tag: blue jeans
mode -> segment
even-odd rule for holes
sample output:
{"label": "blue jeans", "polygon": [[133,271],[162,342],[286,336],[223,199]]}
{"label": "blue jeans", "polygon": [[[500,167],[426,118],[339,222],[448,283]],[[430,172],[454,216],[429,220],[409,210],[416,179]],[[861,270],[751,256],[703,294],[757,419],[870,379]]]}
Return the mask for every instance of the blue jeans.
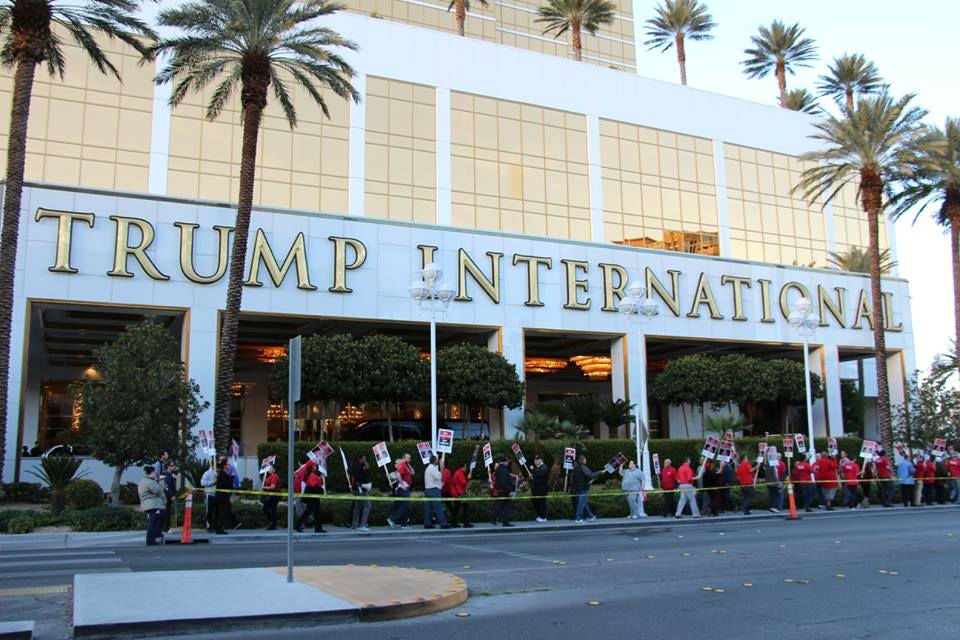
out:
{"label": "blue jeans", "polygon": [[[424,525],[428,526],[432,524],[432,520],[431,516],[435,515],[439,524],[443,527],[447,526],[447,522],[445,517],[442,502],[438,501],[428,501],[424,503]],[[424,498],[441,498],[440,489],[434,488],[424,490]]]}
{"label": "blue jeans", "polygon": [[583,520],[585,515],[588,518],[596,518],[589,507],[588,500],[588,493],[585,491],[577,494],[577,504],[575,518],[577,520]]}
{"label": "blue jeans", "polygon": [[781,487],[775,484],[770,484],[768,487],[768,508],[781,509],[782,507],[782,492]]}
{"label": "blue jeans", "polygon": [[[405,501],[397,501],[390,518],[393,522],[399,525],[407,524],[409,517],[409,502]],[[410,494],[409,489],[396,489],[395,494],[398,497],[408,498]]]}
{"label": "blue jeans", "polygon": [[146,512],[148,520],[146,534],[146,545],[152,545],[159,544],[156,540],[162,536],[162,528],[165,522],[166,511],[162,509],[152,509]]}
{"label": "blue jeans", "polygon": [[957,502],[960,497],[960,479],[954,479],[950,481],[949,500],[952,502]]}

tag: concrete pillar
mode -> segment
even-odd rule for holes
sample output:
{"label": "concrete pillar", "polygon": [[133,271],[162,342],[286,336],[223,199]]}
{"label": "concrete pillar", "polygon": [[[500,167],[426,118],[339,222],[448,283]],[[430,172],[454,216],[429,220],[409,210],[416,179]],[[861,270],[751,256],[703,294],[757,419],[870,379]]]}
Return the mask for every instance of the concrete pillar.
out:
{"label": "concrete pillar", "polygon": [[[826,437],[828,434],[828,413],[826,397],[813,400],[813,417],[814,433],[815,437]],[[825,384],[828,377],[825,367],[825,360],[824,347],[818,347],[812,346],[810,350],[809,357],[810,371],[820,377],[821,381]]]}
{"label": "concrete pillar", "polygon": [[[490,335],[488,342],[488,349],[492,351],[499,351],[506,360],[515,366],[521,382],[525,380],[524,362],[525,358],[524,331],[520,328],[510,328],[504,327]],[[524,405],[515,409],[503,408],[502,413],[502,421],[498,434],[505,439],[511,439],[516,435],[515,424],[521,420],[524,414]],[[491,423],[491,438],[495,435],[494,425]]]}
{"label": "concrete pillar", "polygon": [[604,242],[603,186],[602,173],[601,144],[599,126],[599,117],[589,114],[586,118],[587,125],[588,177],[591,226],[591,241],[596,242]]}
{"label": "concrete pillar", "polygon": [[723,141],[715,139],[713,143],[713,151],[716,186],[716,203],[718,216],[719,232],[720,255],[724,257],[731,257],[728,198],[727,191],[727,182],[725,166],[725,149]]}
{"label": "concrete pillar", "polygon": [[184,326],[183,347],[183,356],[187,365],[187,375],[197,383],[201,397],[210,403],[209,408],[200,414],[197,426],[201,428],[213,429],[213,425],[217,362],[219,311],[215,308],[195,308],[190,311]]}
{"label": "concrete pillar", "polygon": [[[627,369],[629,360],[626,355],[627,345],[627,337],[619,337],[611,340],[610,353],[612,369],[611,374],[611,400],[625,400],[630,397],[627,386],[629,376]],[[617,438],[625,438],[629,433],[629,429],[619,426],[611,435]]]}
{"label": "concrete pillar", "polygon": [[[7,416],[5,438],[5,451],[3,463],[3,482],[12,482],[16,473],[20,446],[19,437],[21,427],[21,394],[25,377],[23,351],[27,346],[26,338],[29,332],[29,322],[26,317],[27,313],[27,305],[25,297],[17,296],[14,301],[11,329],[11,355],[9,365]],[[16,280],[21,288],[24,276],[22,268],[17,267]],[[31,447],[34,442],[23,442]],[[32,482],[32,478],[21,478]]]}
{"label": "concrete pillar", "polygon": [[[625,397],[634,407],[634,414],[644,426],[649,424],[646,381],[646,353],[645,338],[639,329],[632,328],[631,334],[614,340],[611,346],[611,356],[614,375],[620,370],[624,379]],[[650,456],[648,444],[649,432],[647,431],[638,456],[635,450],[631,453],[623,452],[630,458],[639,458],[638,463],[644,471],[646,489],[652,488]],[[624,435],[636,441],[638,424],[636,420]],[[618,398],[616,383],[614,389],[614,398]],[[613,378],[615,383],[618,378]]]}
{"label": "concrete pillar", "polygon": [[365,137],[366,73],[356,73],[351,83],[363,98],[358,102],[351,102],[350,109],[350,120],[348,162],[348,215],[361,216],[365,215]]}
{"label": "concrete pillar", "polygon": [[452,172],[451,129],[451,96],[449,88],[436,88],[436,160],[437,176],[436,180],[437,190],[437,224],[446,225],[452,225]]}
{"label": "concrete pillar", "polygon": [[907,373],[906,364],[903,351],[887,353],[887,369],[889,393],[891,408],[902,404],[906,401],[907,393]]}
{"label": "concrete pillar", "polygon": [[[840,379],[840,367],[838,349],[835,345],[823,345],[812,356],[822,363],[822,380],[824,385],[826,412],[826,421],[824,435],[838,437],[844,433],[842,399]],[[815,432],[820,435],[821,431],[819,424],[815,422]]]}

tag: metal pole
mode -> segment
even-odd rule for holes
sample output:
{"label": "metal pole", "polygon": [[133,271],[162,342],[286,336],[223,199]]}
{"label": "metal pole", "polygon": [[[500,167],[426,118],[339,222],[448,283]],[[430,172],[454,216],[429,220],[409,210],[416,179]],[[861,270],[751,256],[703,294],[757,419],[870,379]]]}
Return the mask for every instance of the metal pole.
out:
{"label": "metal pole", "polygon": [[639,386],[638,411],[639,421],[637,425],[637,464],[643,472],[645,479],[645,488],[652,489],[652,467],[650,463],[647,438],[643,437],[645,428],[649,428],[649,411],[647,397],[647,359],[645,337],[642,326],[638,333],[639,339]]}
{"label": "metal pole", "polygon": [[295,406],[300,397],[301,365],[301,336],[290,339],[288,351],[288,413],[287,480],[288,492],[287,509],[287,583],[293,583],[293,537],[295,504],[294,499],[294,465],[296,464],[294,443],[295,417]]}
{"label": "metal pole", "polygon": [[431,306],[430,333],[430,365],[431,387],[431,440],[433,452],[437,451],[437,384],[436,361],[436,329],[435,310],[432,303]]}
{"label": "metal pole", "polygon": [[804,334],[804,342],[803,346],[806,400],[807,420],[809,444],[810,457],[815,460],[815,454],[814,433],[812,409],[812,400],[810,376],[809,363],[809,348],[808,337]]}

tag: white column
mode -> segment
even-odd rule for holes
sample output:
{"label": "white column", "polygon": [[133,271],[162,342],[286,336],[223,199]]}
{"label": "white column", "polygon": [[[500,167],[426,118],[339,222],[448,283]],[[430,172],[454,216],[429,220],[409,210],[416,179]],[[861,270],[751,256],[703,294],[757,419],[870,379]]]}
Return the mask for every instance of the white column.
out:
{"label": "white column", "polygon": [[891,408],[904,403],[906,399],[906,385],[907,375],[906,364],[903,352],[897,352],[887,354],[887,369],[889,393]]}
{"label": "white column", "polygon": [[899,263],[897,259],[898,253],[897,247],[896,224],[888,217],[884,215],[883,219],[886,229],[890,254],[890,258],[893,262],[893,266],[890,270],[890,275],[896,277],[900,277],[900,272]]}
{"label": "white column", "polygon": [[823,404],[825,399],[825,423],[821,429],[820,422],[815,423],[815,428],[818,434],[823,433],[828,436],[840,437],[844,432],[839,355],[837,345],[824,345],[815,351],[811,356],[817,361],[822,362],[822,379],[824,387],[824,399],[819,401],[818,404]]}
{"label": "white column", "polygon": [[[24,297],[17,295],[14,299],[13,316],[11,326],[11,347],[8,382],[8,394],[3,475],[2,482],[13,482],[17,456],[19,451],[18,438],[21,425],[20,421],[21,407],[21,392],[25,375],[23,351],[27,346],[25,339],[29,324],[26,320],[27,303]],[[17,267],[15,279],[21,289],[24,273],[22,267]],[[26,224],[27,217],[23,214],[21,228]],[[31,447],[34,443],[24,440],[23,444]],[[35,481],[29,477],[21,477],[20,480]],[[21,238],[26,236],[21,229]]]}
{"label": "white column", "polygon": [[[626,352],[627,346],[627,337],[619,337],[611,340],[610,348],[611,366],[611,398],[614,400],[627,400],[629,396],[627,387],[628,383],[628,377],[627,366],[628,360]],[[614,437],[619,438],[625,437],[624,431],[630,432],[630,428],[618,427],[617,432],[610,434]]]}
{"label": "white column", "polygon": [[[150,151],[148,173],[148,193],[166,196],[168,173],[170,134],[172,109],[169,103],[172,93],[172,82],[160,85],[154,84],[151,128]],[[169,55],[165,53],[158,56],[155,65],[154,70],[162,68],[166,65]]]}
{"label": "white column", "polygon": [[713,151],[716,187],[716,203],[718,216],[720,255],[726,257],[731,256],[728,200],[726,171],[725,170],[725,152],[723,140],[713,139]]}
{"label": "white column", "polygon": [[197,424],[198,428],[212,428],[213,424],[217,361],[219,311],[215,308],[194,308],[189,312],[188,323],[184,328],[183,347],[188,377],[198,383],[200,395],[211,404],[208,409],[200,414]]}
{"label": "white column", "polygon": [[827,248],[828,254],[833,253],[837,251],[835,224],[835,220],[833,214],[833,205],[831,201],[825,205],[823,209],[825,229],[827,241]]}
{"label": "white column", "polygon": [[364,194],[365,190],[365,123],[366,87],[366,73],[357,73],[352,80],[353,85],[362,97],[361,102],[351,102],[350,113],[349,147],[348,164],[348,215],[365,216]]}
{"label": "white column", "polygon": [[452,225],[452,177],[451,140],[452,136],[451,123],[451,98],[449,89],[438,87],[436,91],[436,200],[437,204],[436,223],[443,225]]}
{"label": "white column", "polygon": [[[488,341],[488,349],[492,351],[499,351],[506,360],[515,366],[521,382],[525,380],[524,362],[525,358],[524,331],[520,328],[510,328],[504,327],[498,332],[492,333]],[[503,439],[511,439],[516,435],[515,424],[521,420],[524,414],[525,403],[516,409],[502,409],[503,421],[501,435]]]}
{"label": "white column", "polygon": [[[646,375],[646,355],[645,338],[638,327],[631,324],[630,334],[624,338],[618,339],[614,342],[626,342],[624,357],[626,361],[625,373],[627,384],[627,398],[631,404],[635,405],[634,412],[641,422],[649,428],[649,418],[647,402]],[[649,447],[649,443],[646,439],[642,444],[638,463],[642,466],[645,478],[644,485],[648,490],[652,488],[651,468]],[[633,440],[637,438],[637,425],[635,421],[630,427],[629,434]]]}
{"label": "white column", "polygon": [[602,167],[599,122],[599,118],[594,115],[587,115],[588,170],[589,174],[589,193],[591,217],[591,239],[595,242],[604,242]]}

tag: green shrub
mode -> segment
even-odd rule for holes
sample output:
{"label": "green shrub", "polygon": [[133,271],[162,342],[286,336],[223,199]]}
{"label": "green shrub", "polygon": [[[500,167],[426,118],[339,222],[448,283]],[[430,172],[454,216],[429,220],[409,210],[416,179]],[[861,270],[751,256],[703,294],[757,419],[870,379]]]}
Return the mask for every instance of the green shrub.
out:
{"label": "green shrub", "polygon": [[103,489],[97,482],[87,479],[80,479],[70,483],[65,492],[66,497],[67,507],[72,510],[80,510],[94,508],[104,506],[105,501]]}
{"label": "green shrub", "polygon": [[6,526],[6,532],[10,534],[20,534],[33,532],[34,526],[34,521],[29,515],[21,513],[10,519]]}
{"label": "green shrub", "polygon": [[8,510],[4,511],[0,511],[0,533],[14,533],[14,531],[10,531],[11,522],[30,520],[31,524],[31,529],[38,527],[55,525],[60,523],[59,519],[48,511],[16,510]]}
{"label": "green shrub", "polygon": [[23,482],[3,483],[3,502],[8,503],[18,503],[45,504],[49,502],[50,498],[50,490],[38,483]]}
{"label": "green shrub", "polygon": [[63,519],[74,531],[116,531],[145,529],[146,523],[146,515],[132,508],[126,507],[108,507],[102,506],[83,510],[69,510],[64,512]]}
{"label": "green shrub", "polygon": [[123,484],[120,488],[120,502],[122,505],[133,506],[139,506],[139,493],[137,485],[131,482]]}

